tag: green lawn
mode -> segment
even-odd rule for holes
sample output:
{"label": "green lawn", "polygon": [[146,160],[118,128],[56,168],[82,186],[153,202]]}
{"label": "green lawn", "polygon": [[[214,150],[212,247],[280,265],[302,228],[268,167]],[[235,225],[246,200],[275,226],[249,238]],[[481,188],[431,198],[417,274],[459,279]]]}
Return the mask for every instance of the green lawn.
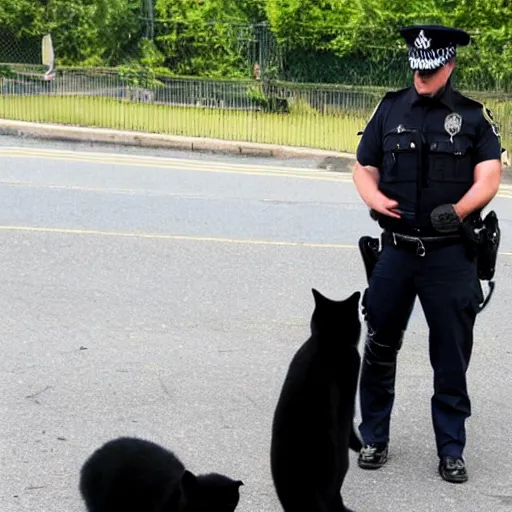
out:
{"label": "green lawn", "polygon": [[[79,126],[90,126],[176,135],[205,137],[318,148],[350,152],[355,152],[359,138],[356,133],[365,126],[366,119],[372,113],[348,110],[343,114],[321,114],[309,108],[297,109],[289,114],[276,114],[242,111],[143,104],[105,98],[77,96],[0,96],[0,118],[27,121],[56,123]],[[512,131],[511,122],[512,100],[487,99],[484,103],[492,108],[501,126],[503,146],[510,151],[512,147]]]}
{"label": "green lawn", "polygon": [[193,136],[310,147],[352,152],[356,149],[358,139],[357,132],[364,127],[365,119],[361,115],[324,115],[309,111],[287,114],[279,114],[200,108],[175,107],[160,105],[150,105],[103,98],[74,96],[61,97],[57,96],[0,96],[0,117],[14,120],[56,123],[79,126],[90,126],[176,135]]}

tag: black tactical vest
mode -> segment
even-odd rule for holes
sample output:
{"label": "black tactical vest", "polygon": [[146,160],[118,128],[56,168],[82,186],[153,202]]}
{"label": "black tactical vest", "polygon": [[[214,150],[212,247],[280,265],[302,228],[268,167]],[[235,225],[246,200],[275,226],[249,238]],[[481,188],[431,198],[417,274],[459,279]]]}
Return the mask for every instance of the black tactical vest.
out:
{"label": "black tactical vest", "polygon": [[472,156],[474,127],[467,127],[467,131],[460,115],[455,113],[441,116],[430,114],[428,130],[424,130],[405,114],[402,119],[394,128],[384,134],[383,141],[383,159],[381,168],[379,189],[387,196],[398,201],[406,213],[405,218],[407,224],[415,227],[426,228],[430,227],[430,214],[433,209],[442,204],[453,204],[459,201],[471,187],[474,182]]}

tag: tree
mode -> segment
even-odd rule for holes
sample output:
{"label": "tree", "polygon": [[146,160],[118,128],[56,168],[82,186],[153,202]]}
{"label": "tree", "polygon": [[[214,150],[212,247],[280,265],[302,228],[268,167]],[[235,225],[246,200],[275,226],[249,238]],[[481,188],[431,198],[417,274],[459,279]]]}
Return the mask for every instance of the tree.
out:
{"label": "tree", "polygon": [[49,0],[45,15],[48,30],[51,31],[58,63],[65,65],[115,66],[138,56],[138,47],[141,36],[141,21],[139,17],[139,3],[131,0]]}
{"label": "tree", "polygon": [[166,57],[166,64],[174,73],[184,75],[197,75],[213,77],[242,76],[249,77],[250,67],[247,57],[251,50],[251,45],[254,44],[251,29],[252,16],[259,20],[262,12],[262,1],[248,0],[241,3],[236,0],[205,0],[201,2],[186,0],[156,0],[155,8],[156,16],[163,20],[155,40]]}
{"label": "tree", "polygon": [[372,84],[390,85],[404,83],[409,80],[410,74],[406,66],[406,47],[398,32],[400,27],[412,24],[443,24],[464,29],[472,33],[474,41],[471,48],[460,50],[458,77],[462,83],[474,87],[512,80],[512,75],[507,64],[512,56],[510,41],[512,22],[512,3],[507,0],[402,0],[399,6],[387,0],[267,0],[267,14],[277,38],[287,49],[286,55],[289,77],[313,81],[317,77],[323,81],[359,83],[365,78]]}

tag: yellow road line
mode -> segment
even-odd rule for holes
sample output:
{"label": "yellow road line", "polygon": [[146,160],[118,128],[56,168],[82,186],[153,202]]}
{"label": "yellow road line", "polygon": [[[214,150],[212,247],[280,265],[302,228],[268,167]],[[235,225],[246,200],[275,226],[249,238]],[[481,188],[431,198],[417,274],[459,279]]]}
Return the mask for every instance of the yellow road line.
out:
{"label": "yellow road line", "polygon": [[[239,239],[224,237],[208,237],[189,235],[161,234],[156,233],[134,232],[131,233],[125,232],[94,230],[22,226],[0,225],[0,231],[12,231],[31,232],[55,234],[64,234],[97,236],[130,238],[153,239],[184,241],[207,242],[230,244],[270,246],[299,247],[335,249],[358,249],[358,245],[352,244],[326,243],[298,242],[249,239]],[[500,252],[499,255],[504,256],[512,256],[512,252]]]}
{"label": "yellow road line", "polygon": [[[0,147],[0,156],[17,157],[21,158],[25,157],[63,161],[73,161],[77,162],[121,165],[135,167],[151,167],[156,169],[179,170],[189,170],[201,172],[210,172],[245,175],[270,176],[345,183],[352,183],[352,177],[350,173],[324,171],[326,170],[301,168],[243,164],[235,164],[227,162],[209,161],[149,156],[106,153],[65,151],[67,150],[40,149],[17,147]],[[512,198],[512,185],[502,184],[497,197],[506,198]],[[127,189],[116,190],[125,193],[132,193]]]}
{"label": "yellow road line", "polygon": [[273,171],[278,171],[287,170],[301,173],[305,171],[319,172],[315,169],[309,169],[301,167],[272,166],[235,163],[213,160],[198,160],[172,157],[141,155],[137,155],[121,153],[92,152],[49,149],[14,147],[0,147],[0,153],[9,156],[13,155],[18,156],[63,156],[75,158],[79,155],[92,159],[104,160],[106,159],[120,161],[125,160],[151,164],[157,162],[163,163],[174,162],[179,165],[217,167],[238,170],[243,170],[255,168],[267,169]]}
{"label": "yellow road line", "polygon": [[[235,164],[227,162],[209,161],[150,156],[89,152],[81,152],[61,150],[25,148],[21,147],[6,147],[0,149],[0,156],[25,157],[64,161],[72,161],[84,163],[115,164],[136,167],[151,167],[157,169],[180,170],[189,170],[203,172],[211,172],[246,175],[271,176],[326,181],[334,181],[344,183],[352,183],[352,177],[350,173],[333,172],[317,169],[269,166],[263,165],[259,166],[247,164]],[[498,197],[505,198],[512,198],[512,185],[502,183]]]}
{"label": "yellow road line", "polygon": [[[291,178],[319,181],[326,181],[352,184],[352,177],[350,173],[333,172],[300,168],[261,166],[228,163],[212,161],[205,161],[159,157],[149,157],[136,155],[95,153],[25,148],[7,148],[0,148],[0,156],[21,157],[30,157],[49,160],[70,161],[85,163],[114,164],[135,167],[149,167],[157,169],[222,173],[241,175],[268,176]],[[16,182],[3,182],[3,184],[44,188],[64,189],[90,191],[107,191],[127,194],[148,193],[147,191],[132,189],[113,189],[73,186]],[[512,199],[512,185],[502,184],[496,197]],[[177,193],[164,193],[154,192],[159,195],[176,196],[182,195]],[[190,195],[194,198],[200,198],[200,195]]]}
{"label": "yellow road line", "polygon": [[270,240],[238,239],[222,237],[207,237],[188,235],[160,234],[154,233],[134,232],[130,233],[124,232],[93,230],[36,227],[26,226],[18,226],[0,225],[0,231],[16,231],[65,234],[87,235],[117,237],[172,240],[185,241],[210,242],[232,244],[252,245],[275,246],[310,247],[319,248],[326,248],[349,249],[357,248],[357,246],[348,244],[329,244],[321,243],[299,242],[276,241]]}
{"label": "yellow road line", "polygon": [[[352,180],[351,176],[331,173],[331,177],[320,173],[320,171],[299,173],[284,171],[273,171],[265,170],[264,167],[251,169],[249,168],[242,170],[231,170],[226,168],[207,166],[209,167],[191,166],[170,163],[165,165],[153,163],[125,162],[102,160],[94,160],[85,158],[69,157],[45,156],[41,155],[36,157],[39,159],[58,161],[69,161],[85,163],[116,164],[133,167],[141,167],[146,168],[171,170],[205,172],[242,175],[269,176],[287,178],[295,178],[308,180],[338,182],[347,182]],[[26,155],[15,155],[20,156],[26,157]]]}
{"label": "yellow road line", "polygon": [[288,177],[303,179],[330,181],[351,181],[352,177],[347,173],[337,173],[321,170],[302,168],[279,167],[233,164],[215,161],[205,161],[156,157],[142,157],[134,155],[123,155],[71,152],[64,151],[18,150],[4,149],[0,148],[0,156],[6,156],[18,158],[32,158],[62,161],[71,161],[85,163],[111,164],[135,167],[149,167],[157,169],[184,170],[237,174]]}

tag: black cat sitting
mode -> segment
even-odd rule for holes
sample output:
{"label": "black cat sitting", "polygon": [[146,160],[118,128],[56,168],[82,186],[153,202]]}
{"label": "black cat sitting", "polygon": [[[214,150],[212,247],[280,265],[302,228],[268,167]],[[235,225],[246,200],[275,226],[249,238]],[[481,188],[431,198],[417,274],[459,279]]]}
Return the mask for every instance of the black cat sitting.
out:
{"label": "black cat sitting", "polygon": [[349,448],[359,452],[362,446],[354,426],[355,397],[360,365],[358,346],[361,330],[359,315],[360,291],[343,301],[332,301],[313,289],[315,308],[312,316],[310,337],[300,348],[291,361],[275,411],[272,428],[271,453],[271,471],[277,495],[285,512],[351,512],[343,503],[341,488],[349,466]]}

